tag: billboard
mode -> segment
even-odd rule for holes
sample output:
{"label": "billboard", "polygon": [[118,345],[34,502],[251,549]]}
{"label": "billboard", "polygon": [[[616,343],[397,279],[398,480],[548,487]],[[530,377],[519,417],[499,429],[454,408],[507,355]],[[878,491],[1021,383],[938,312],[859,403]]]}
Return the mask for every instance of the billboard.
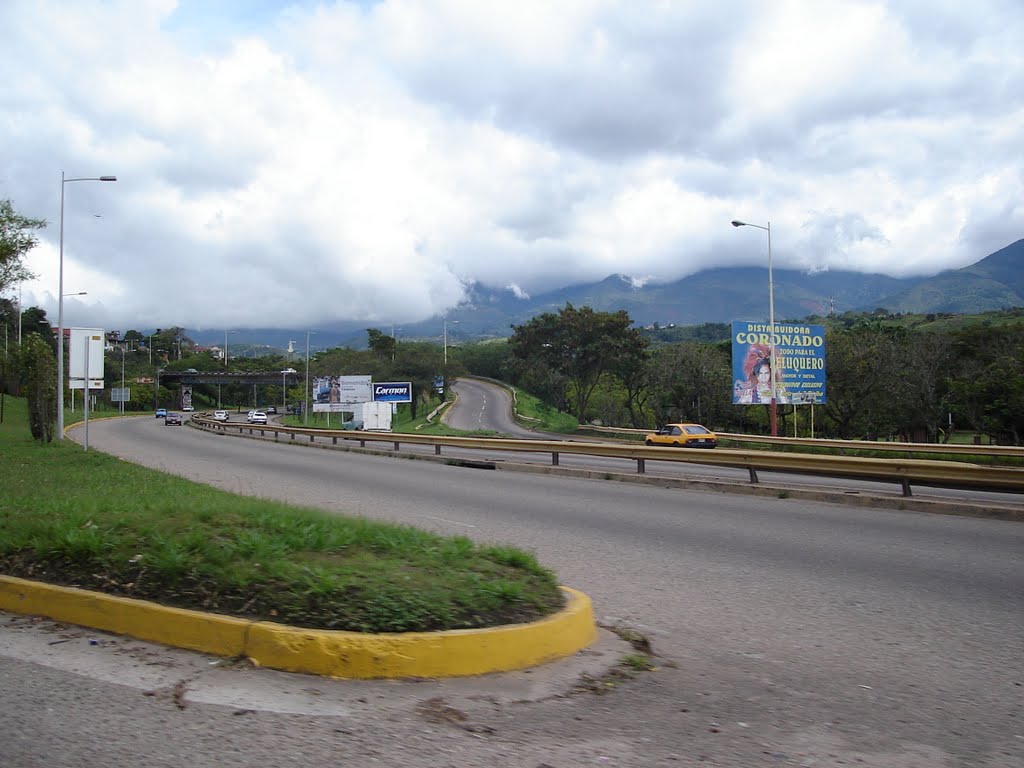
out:
{"label": "billboard", "polygon": [[[774,335],[776,379],[776,402],[781,404],[826,403],[825,349],[825,326],[776,322]],[[771,402],[771,345],[770,324],[762,322],[732,321],[733,404],[758,404]]]}
{"label": "billboard", "polygon": [[87,328],[69,328],[69,347],[68,374],[70,389],[85,389],[85,377],[88,370],[89,389],[104,389],[104,356],[105,338],[103,329]]}
{"label": "billboard", "polygon": [[386,382],[373,384],[373,401],[382,402],[391,402],[395,403],[412,402],[412,387],[410,382]]}
{"label": "billboard", "polygon": [[182,385],[181,390],[181,407],[184,409],[192,409],[192,385]]}
{"label": "billboard", "polygon": [[354,411],[353,406],[373,399],[371,391],[372,377],[368,375],[356,376],[334,376],[314,378],[312,389],[314,412],[331,412]]}

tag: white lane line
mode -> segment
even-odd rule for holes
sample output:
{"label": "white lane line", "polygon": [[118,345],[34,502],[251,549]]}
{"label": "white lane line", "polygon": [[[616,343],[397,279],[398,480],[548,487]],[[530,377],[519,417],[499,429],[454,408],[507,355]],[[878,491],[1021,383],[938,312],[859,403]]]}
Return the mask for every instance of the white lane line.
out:
{"label": "white lane line", "polygon": [[472,524],[468,524],[463,522],[455,521],[443,518],[426,515],[421,515],[417,514],[416,516],[437,521],[445,522],[450,524],[463,526],[469,528],[476,528],[477,526]]}

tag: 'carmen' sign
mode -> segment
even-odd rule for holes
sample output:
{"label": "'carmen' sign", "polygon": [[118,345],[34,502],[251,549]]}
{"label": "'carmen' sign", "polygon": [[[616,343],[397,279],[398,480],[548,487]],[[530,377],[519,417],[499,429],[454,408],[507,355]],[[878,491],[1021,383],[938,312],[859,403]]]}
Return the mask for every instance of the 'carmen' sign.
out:
{"label": "'carmen' sign", "polygon": [[383,383],[373,383],[373,400],[378,401],[399,403],[400,402],[412,402],[412,387],[410,382],[383,382]]}

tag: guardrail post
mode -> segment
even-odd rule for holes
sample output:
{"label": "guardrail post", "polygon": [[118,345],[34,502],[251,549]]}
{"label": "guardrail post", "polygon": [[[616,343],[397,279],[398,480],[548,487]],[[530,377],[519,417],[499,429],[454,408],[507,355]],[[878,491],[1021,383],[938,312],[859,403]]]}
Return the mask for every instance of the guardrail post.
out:
{"label": "guardrail post", "polygon": [[400,444],[398,441],[394,441],[396,442],[393,442],[393,450],[398,451],[400,450]]}
{"label": "guardrail post", "polygon": [[441,445],[436,443],[435,448],[435,455],[441,455]]}
{"label": "guardrail post", "polygon": [[912,496],[911,487],[908,479],[905,477],[901,479],[901,483],[903,496],[908,497]]}
{"label": "guardrail post", "polygon": [[315,437],[312,433],[311,435],[310,433],[309,438],[310,443],[313,443],[315,439]]}
{"label": "guardrail post", "polygon": [[295,435],[296,434],[292,433],[290,435],[290,440],[294,441],[295,437]]}
{"label": "guardrail post", "polygon": [[642,459],[637,459],[637,474],[645,474],[645,460],[641,458]]}
{"label": "guardrail post", "polygon": [[558,466],[559,464],[559,455],[557,452],[553,452],[552,455],[552,466]]}
{"label": "guardrail post", "polygon": [[361,448],[365,448],[366,441],[364,440],[366,439],[361,439],[359,440],[360,446]]}
{"label": "guardrail post", "polygon": [[337,445],[337,440],[338,440],[337,436],[333,436],[332,440],[332,444],[335,445]]}
{"label": "guardrail post", "polygon": [[757,472],[755,467],[751,465],[752,466],[748,466],[750,481],[753,484],[758,484],[759,482]]}

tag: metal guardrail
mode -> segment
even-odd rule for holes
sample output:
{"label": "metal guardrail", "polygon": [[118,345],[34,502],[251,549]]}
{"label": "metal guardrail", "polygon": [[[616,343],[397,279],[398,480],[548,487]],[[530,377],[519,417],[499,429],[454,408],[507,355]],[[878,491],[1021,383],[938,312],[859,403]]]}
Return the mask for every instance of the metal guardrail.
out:
{"label": "metal guardrail", "polygon": [[291,441],[304,437],[308,442],[357,443],[363,448],[368,443],[391,443],[393,451],[399,451],[401,445],[433,445],[435,455],[441,455],[442,447],[509,452],[550,454],[552,466],[558,466],[561,454],[618,458],[635,462],[637,473],[644,474],[649,461],[679,462],[747,469],[751,483],[759,483],[758,470],[898,483],[904,496],[910,496],[912,485],[1020,493],[1024,493],[1024,469],[922,459],[887,459],[726,449],[711,450],[639,445],[633,446],[611,443],[442,436],[339,430],[216,422],[200,413],[189,421],[207,431],[268,436],[279,442],[284,437]]}
{"label": "metal guardrail", "polygon": [[[951,444],[829,439],[821,438],[805,438],[758,436],[745,434],[716,432],[719,438],[744,443],[753,443],[784,446],[831,448],[841,452],[847,450],[867,450],[908,454],[935,454],[1024,458],[1024,447],[1018,446]],[[610,427],[580,426],[579,431],[592,431],[604,434],[631,434],[644,435],[649,434],[654,430]]]}

